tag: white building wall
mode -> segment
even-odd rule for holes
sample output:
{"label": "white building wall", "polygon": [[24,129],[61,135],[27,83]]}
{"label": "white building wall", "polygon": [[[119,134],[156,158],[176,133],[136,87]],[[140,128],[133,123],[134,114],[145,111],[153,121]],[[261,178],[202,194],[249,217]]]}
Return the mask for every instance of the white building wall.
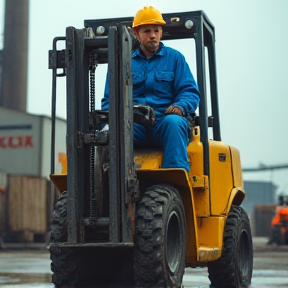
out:
{"label": "white building wall", "polygon": [[[17,174],[34,175],[48,178],[51,170],[50,164],[51,146],[51,119],[48,117],[29,114],[7,109],[0,106],[0,170],[6,173]],[[57,119],[56,122],[55,169],[55,173],[60,173],[62,167],[58,160],[58,154],[61,152],[66,154],[66,121],[62,119]]]}
{"label": "white building wall", "polygon": [[39,117],[11,110],[0,108],[0,169],[6,173],[21,174],[23,173],[31,175],[39,175],[40,140],[39,136],[40,124]]}

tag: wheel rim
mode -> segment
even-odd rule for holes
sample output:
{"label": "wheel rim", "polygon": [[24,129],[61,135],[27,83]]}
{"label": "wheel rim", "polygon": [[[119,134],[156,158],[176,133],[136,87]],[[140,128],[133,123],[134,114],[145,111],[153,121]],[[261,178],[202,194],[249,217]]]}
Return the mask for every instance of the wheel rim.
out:
{"label": "wheel rim", "polygon": [[178,214],[174,211],[170,214],[167,224],[166,240],[166,244],[167,250],[166,255],[167,261],[170,272],[174,273],[177,270],[181,256],[181,239],[180,226],[180,222]]}
{"label": "wheel rim", "polygon": [[241,232],[240,239],[240,247],[239,251],[240,251],[239,263],[239,267],[242,278],[246,278],[248,276],[250,259],[251,249],[251,245],[248,234],[246,230],[242,230]]}

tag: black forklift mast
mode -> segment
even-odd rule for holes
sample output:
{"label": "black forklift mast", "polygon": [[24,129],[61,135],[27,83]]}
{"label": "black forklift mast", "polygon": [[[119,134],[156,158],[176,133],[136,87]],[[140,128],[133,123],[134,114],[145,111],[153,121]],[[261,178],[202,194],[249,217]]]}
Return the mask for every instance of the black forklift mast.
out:
{"label": "black forklift mast", "polygon": [[[85,226],[109,226],[109,244],[119,243],[126,244],[133,242],[133,215],[138,193],[138,184],[134,165],[133,150],[133,116],[131,63],[132,41],[129,30],[132,24],[132,17],[84,21],[85,29],[76,29],[70,26],[66,30],[66,37],[56,37],[53,42],[53,50],[49,51],[49,68],[53,70],[52,89],[52,120],[51,173],[54,173],[55,133],[56,89],[56,77],[67,75],[67,157],[68,161],[67,184],[68,195],[67,200],[68,244],[85,243]],[[208,51],[210,83],[211,107],[213,122],[213,140],[221,141],[219,118],[217,88],[215,53],[215,38],[213,26],[203,11],[163,14],[163,18],[166,22],[162,40],[194,38],[196,47],[197,81],[200,93],[199,122],[204,153],[204,174],[209,176],[209,157],[207,99],[205,63],[205,46]],[[109,217],[98,217],[93,175],[95,147],[100,145],[109,145],[110,166],[109,171]],[[109,123],[109,134],[99,129],[99,116],[104,115],[95,111],[94,86],[93,75],[96,65],[108,62],[109,96],[109,115],[105,118]],[[66,40],[66,50],[57,51],[56,43],[60,40]],[[57,68],[64,68],[63,73],[57,74]],[[88,213],[86,205],[87,200],[91,203]]]}
{"label": "black forklift mast", "polygon": [[[137,184],[134,166],[132,131],[133,127],[132,110],[131,47],[131,38],[125,25],[110,26],[106,43],[100,38],[88,38],[84,29],[79,30],[69,26],[66,31],[67,94],[67,156],[68,160],[67,187],[68,195],[67,200],[68,222],[68,243],[84,242],[84,226],[82,221],[85,214],[83,194],[90,195],[90,214],[88,219],[84,220],[85,225],[109,225],[109,242],[115,243],[126,242],[132,242],[131,225],[125,210],[127,198],[137,190]],[[93,81],[89,88],[89,75],[98,63],[98,56],[104,51],[108,52],[109,105],[109,138],[107,132],[101,132],[97,133],[95,107],[93,97],[89,99],[88,95],[94,93]],[[93,164],[94,145],[104,145],[109,145],[110,166],[109,171],[109,219],[97,217],[97,205],[94,186]]]}

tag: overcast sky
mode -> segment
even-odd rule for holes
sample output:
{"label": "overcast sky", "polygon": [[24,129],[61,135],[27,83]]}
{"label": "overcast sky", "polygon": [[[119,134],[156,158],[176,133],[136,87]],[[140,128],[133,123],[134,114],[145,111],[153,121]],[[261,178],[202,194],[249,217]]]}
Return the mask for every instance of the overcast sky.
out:
{"label": "overcast sky", "polygon": [[[30,0],[28,79],[28,113],[50,115],[52,73],[48,68],[48,50],[52,48],[53,38],[57,36],[65,36],[65,27],[70,26],[83,29],[83,19],[93,19],[132,16],[143,6],[152,5],[163,13],[184,12],[195,10],[204,10],[216,28],[216,47],[219,101],[220,107],[222,140],[227,143],[234,146],[240,150],[243,168],[257,167],[261,163],[268,165],[276,165],[288,163],[288,41],[288,0],[183,0],[179,1],[165,0],[152,1],[140,0],[108,0],[104,1],[94,0]],[[270,181],[279,186],[278,191],[288,193],[288,169],[264,172],[244,173],[244,180],[259,180]],[[65,87],[65,79],[60,79],[58,86],[57,116],[66,118]],[[97,67],[97,86],[96,91],[98,108],[103,94],[106,67]],[[190,43],[180,44],[174,41],[166,44],[180,50],[185,55],[194,73],[194,60],[188,48]],[[4,0],[0,0],[1,23],[0,30],[3,34],[4,14]],[[2,48],[3,35],[0,42]]]}

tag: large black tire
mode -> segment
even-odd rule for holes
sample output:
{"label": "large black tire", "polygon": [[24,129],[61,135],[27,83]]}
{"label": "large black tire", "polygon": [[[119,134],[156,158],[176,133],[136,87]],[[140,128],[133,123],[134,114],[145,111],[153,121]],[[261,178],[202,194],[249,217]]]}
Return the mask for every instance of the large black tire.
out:
{"label": "large black tire", "polygon": [[181,197],[176,189],[168,185],[154,185],[146,191],[142,200],[138,203],[136,215],[136,230],[134,242],[134,268],[136,287],[167,287],[172,288],[181,286],[183,276],[185,267],[186,249],[186,228],[185,213]]}
{"label": "large black tire", "polygon": [[56,202],[53,213],[53,217],[51,227],[51,241],[52,243],[67,242],[67,212],[67,191],[64,191],[61,195],[57,202]]}
{"label": "large black tire", "polygon": [[253,249],[251,231],[249,220],[246,212],[240,207],[236,206],[232,206],[226,221],[223,242],[223,247],[222,256],[218,259],[216,261],[208,262],[208,268],[209,278],[211,282],[210,288],[239,288],[250,287],[253,267]]}
{"label": "large black tire", "polygon": [[111,249],[103,248],[95,249],[81,247],[77,248],[69,248],[57,245],[57,243],[64,243],[68,241],[67,212],[67,192],[64,191],[55,206],[53,214],[53,219],[51,227],[51,240],[50,253],[52,276],[52,282],[56,288],[71,287],[98,288],[113,287],[133,287],[133,257],[132,248],[118,249]]}
{"label": "large black tire", "polygon": [[60,248],[53,245],[54,243],[67,242],[67,193],[65,190],[61,195],[54,208],[53,214],[53,218],[51,226],[51,240],[50,253],[52,276],[52,282],[56,288],[61,287],[65,285],[74,285],[77,281],[76,264],[75,260],[74,253],[71,249],[65,248]]}

